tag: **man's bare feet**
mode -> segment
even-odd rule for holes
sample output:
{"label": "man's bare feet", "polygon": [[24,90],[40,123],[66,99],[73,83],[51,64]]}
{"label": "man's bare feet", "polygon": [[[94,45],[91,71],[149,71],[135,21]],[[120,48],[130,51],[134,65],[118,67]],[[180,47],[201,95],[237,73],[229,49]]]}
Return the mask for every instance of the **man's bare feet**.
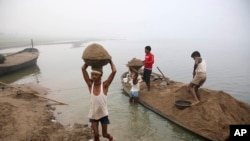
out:
{"label": "man's bare feet", "polygon": [[113,138],[114,137],[110,135],[109,140],[110,141],[114,141]]}
{"label": "man's bare feet", "polygon": [[191,106],[198,105],[196,104],[200,103],[200,101],[196,101],[192,103]]}

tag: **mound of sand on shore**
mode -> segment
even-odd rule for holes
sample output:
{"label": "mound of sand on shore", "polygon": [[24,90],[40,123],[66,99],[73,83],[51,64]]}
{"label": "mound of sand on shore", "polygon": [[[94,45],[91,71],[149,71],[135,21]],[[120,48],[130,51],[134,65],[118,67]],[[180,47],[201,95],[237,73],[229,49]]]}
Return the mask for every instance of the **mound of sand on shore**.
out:
{"label": "mound of sand on shore", "polygon": [[237,100],[229,94],[223,91],[219,91],[203,88],[200,89],[201,99],[200,103],[191,107],[185,108],[184,110],[180,110],[176,108],[174,104],[176,100],[183,100],[194,101],[193,95],[187,91],[187,87],[185,83],[171,81],[170,85],[162,85],[161,79],[156,81],[152,82],[152,89],[149,93],[146,89],[145,83],[141,83],[140,99],[166,115],[171,118],[192,130],[204,136],[208,137],[213,140],[225,140],[229,135],[229,125],[240,124],[250,124],[250,105]]}
{"label": "mound of sand on shore", "polygon": [[24,85],[15,85],[18,89],[11,87],[2,87],[5,89],[0,89],[0,141],[51,141],[87,141],[92,138],[90,129],[88,125],[78,124],[77,123],[72,126],[64,126],[56,122],[53,113],[52,109],[47,100],[39,98],[36,96],[32,95],[32,93],[43,95],[47,90],[38,85],[30,84],[26,84]]}

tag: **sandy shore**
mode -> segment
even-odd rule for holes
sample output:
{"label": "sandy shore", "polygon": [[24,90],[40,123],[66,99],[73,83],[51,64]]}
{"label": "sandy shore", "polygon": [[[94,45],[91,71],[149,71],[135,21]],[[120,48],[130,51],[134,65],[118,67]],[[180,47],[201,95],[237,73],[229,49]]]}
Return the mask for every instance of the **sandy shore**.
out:
{"label": "sandy shore", "polygon": [[11,85],[10,87],[5,85],[0,85],[0,122],[0,141],[50,141],[87,141],[91,138],[91,131],[87,124],[86,125],[80,124],[75,123],[74,125],[64,126],[57,122],[56,121],[53,115],[53,108],[48,104],[48,100],[41,98],[34,95],[35,94],[44,96],[46,89],[36,84],[24,84],[22,85]]}

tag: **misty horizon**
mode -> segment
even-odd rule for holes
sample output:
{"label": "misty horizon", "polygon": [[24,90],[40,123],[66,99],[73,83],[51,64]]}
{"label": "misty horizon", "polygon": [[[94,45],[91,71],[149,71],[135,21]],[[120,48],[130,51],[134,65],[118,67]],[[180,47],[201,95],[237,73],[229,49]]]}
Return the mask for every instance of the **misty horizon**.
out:
{"label": "misty horizon", "polygon": [[212,40],[248,42],[250,38],[250,2],[246,0],[216,0],[204,1],[192,0],[188,1],[182,0],[176,1],[166,0],[147,1],[139,0],[118,1],[112,0],[103,1],[93,0],[52,0],[54,1],[45,0],[41,1],[37,0],[0,0],[0,34],[24,36],[70,38],[99,38],[122,39],[163,39],[202,40]]}

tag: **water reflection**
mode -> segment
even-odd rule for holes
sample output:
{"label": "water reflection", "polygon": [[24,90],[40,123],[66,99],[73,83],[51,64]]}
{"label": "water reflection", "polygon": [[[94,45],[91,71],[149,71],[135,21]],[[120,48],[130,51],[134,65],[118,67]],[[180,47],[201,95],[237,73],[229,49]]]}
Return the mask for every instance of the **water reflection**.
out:
{"label": "water reflection", "polygon": [[39,83],[38,76],[40,73],[40,69],[37,65],[34,65],[30,66],[21,70],[11,73],[7,74],[3,76],[0,76],[0,81],[6,83],[12,83],[16,81],[24,78],[29,76],[33,77],[36,83]]}
{"label": "water reflection", "polygon": [[[136,140],[141,141],[141,140],[145,141],[158,140],[173,140],[173,139],[181,141],[191,140],[196,141],[200,141],[207,140],[195,134],[190,132],[187,130],[164,118],[159,115],[158,115],[139,104],[129,103],[129,99],[126,94],[122,91],[122,95],[127,97],[127,106],[128,112],[125,113],[128,114],[124,117],[127,117],[126,124],[121,126],[125,126],[127,129],[125,134],[129,136],[122,140],[125,140],[123,141]],[[120,139],[124,137],[124,134],[123,137],[121,135]],[[117,112],[116,115],[112,115],[117,117]]]}
{"label": "water reflection", "polygon": [[207,141],[209,140],[205,138],[190,131],[180,127],[180,126],[177,125],[173,123],[171,127],[173,128],[171,128],[174,134],[171,135],[173,139],[174,138],[178,138],[180,140],[185,141],[189,140],[196,141]]}
{"label": "water reflection", "polygon": [[128,125],[129,123],[128,129],[130,134],[135,136],[134,137],[135,139],[140,140],[142,139],[142,137],[144,138],[148,136],[151,136],[153,132],[152,133],[150,126],[148,125],[151,125],[149,117],[150,116],[147,110],[140,111],[138,108],[140,106],[137,104],[131,103],[129,107],[129,109],[131,113],[130,120],[128,120]]}

